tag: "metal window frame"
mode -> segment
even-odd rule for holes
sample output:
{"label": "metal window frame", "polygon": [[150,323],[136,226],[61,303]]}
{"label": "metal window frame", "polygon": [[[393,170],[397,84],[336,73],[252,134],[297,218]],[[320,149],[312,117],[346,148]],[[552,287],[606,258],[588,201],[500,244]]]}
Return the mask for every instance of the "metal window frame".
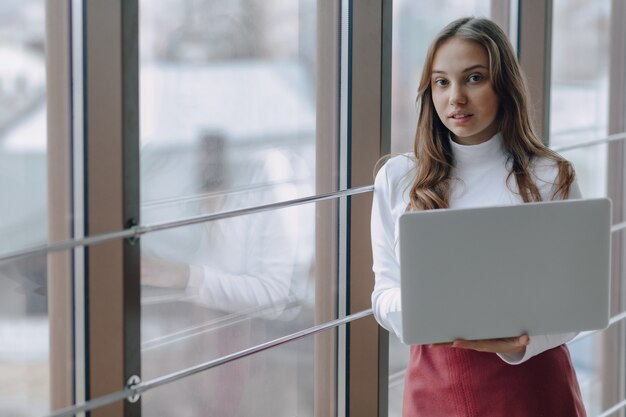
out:
{"label": "metal window frame", "polygon": [[[87,40],[85,62],[86,94],[85,107],[87,140],[85,153],[87,208],[85,228],[88,233],[103,233],[124,229],[139,221],[138,168],[138,118],[137,1],[111,1],[85,0],[86,36]],[[87,269],[89,279],[86,296],[89,301],[88,345],[92,347],[89,358],[89,398],[120,390],[131,375],[139,375],[139,302],[138,245],[126,240],[88,248]],[[348,163],[350,187],[371,183],[374,162],[389,150],[391,15],[391,0],[352,2],[352,44],[351,67],[360,69],[351,73]],[[385,334],[371,317],[351,324],[348,336],[348,366],[346,415],[385,415],[388,374],[386,370]],[[520,61],[540,76],[529,79],[531,85],[547,94],[540,95],[539,128],[546,142],[549,116],[549,46],[538,52],[536,45],[547,45],[552,1],[545,10],[536,7],[538,3],[520,0]],[[349,312],[369,305],[373,279],[370,268],[369,229],[369,197],[349,197],[349,241],[347,265]],[[123,406],[124,415],[140,415],[140,403],[125,402],[96,411],[94,415],[120,415]],[[536,43],[529,40],[537,21],[534,13],[538,13],[544,23],[543,42]],[[331,114],[328,123],[320,121],[318,128],[330,132],[329,137],[337,137],[337,121]],[[318,105],[326,104],[337,105],[333,90],[320,93]],[[327,381],[332,370],[324,369],[319,381]],[[328,392],[318,398],[320,402],[333,394]],[[332,23],[337,9],[328,12]],[[321,342],[320,351],[329,345],[327,340]],[[330,289],[326,284],[318,290],[325,293]],[[331,58],[324,66],[337,65]],[[619,180],[623,190],[623,173]],[[108,70],[103,75],[102,66]],[[110,364],[122,364],[117,368]]]}
{"label": "metal window frame", "polygon": [[[84,21],[84,133],[84,229],[86,235],[105,233],[123,229],[139,223],[139,157],[138,0],[84,0],[82,4]],[[85,248],[86,352],[86,399],[96,398],[122,389],[132,375],[140,375],[139,241],[119,240]],[[123,401],[92,411],[92,416],[140,416],[140,402]]]}
{"label": "metal window frame", "polygon": [[[373,169],[377,160],[390,149],[391,101],[391,48],[392,0],[387,0],[351,1],[351,65],[349,85],[349,110],[348,121],[349,141],[348,158],[349,170],[348,187],[356,187],[371,183],[373,179]],[[388,371],[388,334],[378,326],[373,316],[351,324],[347,330],[348,368],[346,415],[355,416],[383,416],[387,414]],[[348,300],[348,312],[354,312],[371,307],[371,295],[374,279],[371,268],[370,225],[371,197],[351,196],[348,202],[349,241],[347,252]]]}
{"label": "metal window frame", "polygon": [[527,79],[530,93],[530,102],[535,130],[545,144],[550,144],[550,125],[551,67],[552,21],[553,0],[519,0],[518,7],[518,57]]}
{"label": "metal window frame", "polygon": [[[50,241],[68,240],[72,238],[72,222],[68,215],[72,212],[71,162],[72,112],[71,86],[72,82],[71,59],[71,13],[70,0],[62,0],[53,3],[45,2],[46,28],[47,137],[48,219],[48,236]],[[50,409],[55,410],[69,406],[75,402],[74,385],[74,336],[72,290],[72,258],[70,250],[65,252],[48,253],[47,262],[49,333],[50,401]]]}
{"label": "metal window frame", "polygon": [[[626,36],[626,6],[622,0],[612,0],[610,18],[609,89],[609,98],[608,135],[626,131],[626,44],[624,40]],[[609,358],[608,362],[603,363],[603,373],[611,381],[618,381],[613,386],[607,386],[603,393],[603,403],[604,409],[626,397],[626,353],[623,348],[626,344],[626,325],[622,321],[615,332],[606,336],[603,345],[603,353],[605,358]],[[617,141],[608,144],[608,171],[607,194],[613,201],[613,223],[623,222],[626,217],[626,171],[624,164],[626,157],[626,144],[622,141]],[[626,233],[615,233],[612,242],[612,287],[613,291],[611,303],[613,312],[622,311],[626,305],[626,263],[624,256],[626,245]],[[624,410],[620,410],[619,415],[625,416]]]}
{"label": "metal window frame", "polygon": [[[69,0],[71,4],[71,37],[72,73],[71,77],[72,87],[72,113],[71,164],[73,172],[70,185],[72,196],[72,234],[74,239],[80,239],[85,237],[84,222],[84,197],[85,187],[84,164],[84,139],[85,135],[84,120],[84,43],[84,27],[83,0]],[[85,247],[73,247],[73,305],[74,319],[74,387],[75,403],[84,402],[86,398],[87,356],[86,332],[85,265]]]}
{"label": "metal window frame", "polygon": [[[337,174],[339,169],[339,88],[341,49],[339,40],[341,35],[341,2],[318,2],[317,7],[317,43],[316,70],[317,74],[316,93],[316,155],[324,155],[324,158],[316,157],[316,191],[338,190]],[[315,248],[315,325],[327,322],[338,317],[337,275],[339,258],[339,216],[337,199],[316,205]],[[337,411],[338,397],[337,393],[338,381],[337,330],[314,334],[314,382],[315,386],[314,399],[314,411],[316,417],[336,416]]]}
{"label": "metal window frame", "polygon": [[499,25],[506,33],[510,35],[509,29],[511,20],[511,12],[512,6],[510,0],[503,1],[495,0],[491,0],[490,9],[490,19]]}

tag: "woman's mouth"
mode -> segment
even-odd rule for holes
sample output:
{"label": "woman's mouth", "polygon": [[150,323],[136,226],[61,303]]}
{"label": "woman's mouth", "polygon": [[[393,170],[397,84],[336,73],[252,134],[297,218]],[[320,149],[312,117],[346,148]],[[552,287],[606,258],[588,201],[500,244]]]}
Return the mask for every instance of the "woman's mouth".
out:
{"label": "woman's mouth", "polygon": [[460,123],[467,122],[473,115],[472,113],[460,112],[456,112],[449,115],[450,120],[451,119],[455,122]]}

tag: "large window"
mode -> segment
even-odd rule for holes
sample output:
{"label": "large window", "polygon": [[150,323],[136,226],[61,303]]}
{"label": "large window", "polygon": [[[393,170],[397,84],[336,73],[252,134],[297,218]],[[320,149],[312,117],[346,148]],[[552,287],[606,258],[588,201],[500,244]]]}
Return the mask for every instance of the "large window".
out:
{"label": "large window", "polygon": [[[229,211],[310,196],[316,191],[316,1],[271,2],[173,1],[142,1],[140,11],[141,222],[149,224],[210,213]],[[315,208],[314,204],[235,217],[157,233],[142,237],[142,378],[150,379],[224,356],[313,325],[315,309],[314,256]],[[313,411],[313,338],[284,346],[279,354],[270,353],[241,360],[144,396],[143,409],[148,416],[163,412],[171,414],[251,415],[311,415]],[[282,402],[267,392],[269,388],[291,400]]]}
{"label": "large window", "polygon": [[[550,145],[557,149],[564,147],[563,155],[574,163],[581,190],[585,197],[615,196],[607,188],[607,181],[610,175],[608,160],[608,147],[606,143],[590,147],[568,149],[568,145],[605,138],[608,134],[609,116],[609,97],[610,79],[609,75],[611,48],[610,34],[611,16],[611,1],[589,1],[555,0],[553,4],[551,72],[550,95]],[[620,326],[613,326],[608,330],[570,344],[570,349],[587,409],[590,415],[597,415],[623,398],[618,394],[623,372],[614,372],[615,364],[621,361],[616,351],[623,350],[623,339],[620,335]],[[624,278],[613,281],[612,290],[614,295],[619,292]],[[613,296],[612,309],[614,314],[619,312],[620,308]],[[619,264],[619,252],[614,252],[613,268]],[[620,204],[614,201],[615,209],[620,210]],[[614,242],[618,242],[616,233]],[[616,342],[621,347],[613,346]]]}
{"label": "large window", "polygon": [[[0,303],[0,415],[23,417],[89,413],[93,416],[348,416],[401,415],[403,381],[409,349],[378,327],[369,310],[373,279],[368,229],[374,164],[383,153],[411,152],[416,122],[416,90],[427,46],[440,28],[455,18],[468,15],[491,16],[517,39],[532,30],[521,15],[522,8],[544,9],[523,0],[362,1],[270,0],[1,0],[0,11]],[[548,17],[551,56],[538,66],[551,73],[548,128],[551,147],[560,148],[612,134],[616,116],[606,103],[615,94],[615,68],[624,73],[624,63],[616,61],[613,15],[620,0],[554,0]],[[597,415],[623,399],[624,332],[617,326],[570,344],[589,415]],[[623,186],[623,155],[608,152],[612,144],[563,151],[575,164],[585,196],[616,195]],[[614,253],[614,294],[624,294],[623,244]],[[623,221],[623,201],[614,200],[618,222]],[[612,314],[619,315],[624,303],[616,297]]]}

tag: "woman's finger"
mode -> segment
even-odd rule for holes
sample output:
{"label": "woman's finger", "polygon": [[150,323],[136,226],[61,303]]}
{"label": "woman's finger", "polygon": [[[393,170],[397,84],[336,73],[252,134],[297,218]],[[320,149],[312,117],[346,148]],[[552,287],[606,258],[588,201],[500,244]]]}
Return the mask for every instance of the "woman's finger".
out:
{"label": "woman's finger", "polygon": [[522,336],[510,338],[478,340],[462,340],[460,339],[453,342],[452,347],[475,350],[483,352],[502,353],[506,353],[519,352],[523,351],[528,344],[530,340],[529,336],[523,334]]}

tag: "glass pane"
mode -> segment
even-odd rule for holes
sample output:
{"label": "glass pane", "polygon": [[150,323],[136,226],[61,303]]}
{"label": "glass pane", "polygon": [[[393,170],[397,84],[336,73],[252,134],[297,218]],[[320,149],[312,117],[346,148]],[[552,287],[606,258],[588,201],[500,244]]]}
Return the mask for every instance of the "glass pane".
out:
{"label": "glass pane", "polygon": [[147,235],[142,240],[142,372],[145,380],[214,359],[314,325],[315,307],[315,284],[312,273],[314,205],[305,205],[236,217]]}
{"label": "glass pane", "polygon": [[265,1],[160,0],[141,2],[140,30],[141,164],[141,194],[143,208],[151,208],[142,213],[144,223],[225,209],[211,197],[227,193],[254,194],[254,198],[240,202],[249,206],[312,194],[315,182],[315,131],[316,115],[315,88],[316,40],[315,26],[316,6],[314,1],[269,2]]}
{"label": "glass pane", "polygon": [[[315,0],[274,1],[142,0],[140,4],[141,192],[141,223],[147,224],[268,204],[335,190],[338,174],[318,166],[332,166],[333,155],[316,155],[322,139],[326,150],[338,149],[337,137],[316,138],[316,98],[318,86],[317,4]],[[325,202],[255,213],[142,236],[142,380],[148,380],[268,341],[336,317],[337,202]],[[314,353],[312,338],[278,348],[177,383],[177,388],[157,390],[163,394],[146,395],[141,405],[148,416],[176,404],[175,415],[313,415],[313,374],[326,387],[334,387],[336,374],[326,372],[336,350],[334,338],[316,342],[333,354]],[[281,402],[269,390],[280,394]]]}
{"label": "glass pane", "polygon": [[19,260],[0,262],[0,339],[0,411],[0,415],[13,416],[32,416],[43,415],[49,410],[50,386],[49,357],[49,335],[47,305],[46,256],[38,256]]}
{"label": "glass pane", "polygon": [[[603,138],[608,134],[609,49],[611,0],[554,0],[553,5],[552,61],[550,139],[551,146],[557,146]],[[619,378],[613,371],[620,354],[606,347],[611,346],[623,350],[623,339],[615,339],[615,327],[571,345],[571,355],[576,369],[587,410],[590,415],[597,415],[611,406],[614,400],[623,397],[622,393],[609,394],[618,383]],[[607,145],[600,145],[563,152],[563,156],[574,163],[583,197],[601,197],[607,194]]]}
{"label": "glass pane", "polygon": [[[553,4],[554,10],[553,16],[550,121],[550,145],[556,147],[570,143],[601,138],[607,136],[608,111],[607,107],[608,101],[610,0],[555,0]],[[597,146],[576,151],[568,152],[565,156],[575,164],[582,192],[585,197],[602,196],[606,194],[606,146]]]}
{"label": "glass pane", "polygon": [[[327,415],[320,409],[316,415],[314,406],[315,390],[315,356],[316,338],[329,336],[336,331],[333,329],[286,344],[209,370],[145,393],[142,398],[142,411],[144,415],[209,416],[231,417],[252,416],[269,416],[282,417]],[[332,355],[334,350],[324,354]]]}
{"label": "glass pane", "polygon": [[[572,359],[577,375],[584,403],[589,416],[599,415],[613,406],[623,398],[623,394],[618,390],[623,376],[623,370],[616,366],[606,366],[606,361],[611,361],[623,351],[624,334],[620,325],[613,325],[608,329],[570,344],[569,347]],[[617,394],[617,399],[613,398]]]}
{"label": "glass pane", "polygon": [[[436,2],[426,1],[397,0],[393,2],[392,89],[392,136],[391,147],[392,153],[403,153],[412,151],[417,117],[416,96],[424,58],[431,41],[446,24],[455,19],[466,15],[489,16],[491,0],[462,1],[456,0],[445,0]],[[409,354],[408,346],[402,344],[395,336],[391,334],[389,350],[389,417],[401,416],[404,373],[408,362]]]}
{"label": "glass pane", "polygon": [[[0,8],[0,122],[0,202],[0,254],[46,242],[48,234],[47,218],[46,85],[45,42],[45,2],[41,0],[2,1]],[[48,413],[50,398],[50,379],[47,262],[45,254],[0,263],[0,415],[13,416],[32,416]]]}
{"label": "glass pane", "polygon": [[[334,301],[337,297],[335,271],[321,260],[313,264],[314,244],[313,229],[315,212],[330,236],[335,228],[332,222],[319,217],[320,212],[336,210],[336,201],[328,201],[312,205],[304,205],[231,218],[144,236],[142,240],[142,377],[145,381],[216,359],[295,332],[334,318]],[[176,404],[176,415],[195,415],[202,409],[206,415],[235,416],[280,415],[313,415],[313,387],[316,380],[317,394],[328,400],[319,402],[333,408],[336,372],[335,361],[336,343],[332,333],[326,332],[317,336],[288,344],[179,382],[159,394],[147,395],[142,400],[144,414],[153,415],[151,411],[167,409]],[[333,244],[328,246],[319,258],[332,257]],[[163,250],[160,258],[147,255],[158,250]],[[279,404],[275,400],[279,392],[283,401]],[[207,413],[208,408],[216,414]]]}
{"label": "glass pane", "polygon": [[46,75],[44,41],[44,0],[30,0],[9,2],[0,7],[0,54],[3,64],[0,68],[0,196],[4,202],[10,201],[15,203],[0,205],[1,224],[0,253],[45,242],[47,238],[46,141]]}
{"label": "glass pane", "polygon": [[572,343],[568,346],[576,372],[586,410],[589,415],[597,415],[601,413],[602,409],[602,391],[601,364],[598,358],[602,356],[601,349],[601,344],[602,334],[597,334]]}
{"label": "glass pane", "polygon": [[[576,172],[577,178],[583,197],[587,198],[604,197],[608,194],[606,185],[607,175],[607,145],[603,144],[582,148],[569,150],[561,152],[562,156],[572,162]],[[579,140],[588,140],[592,138],[600,138],[600,136],[585,136],[585,138]]]}

